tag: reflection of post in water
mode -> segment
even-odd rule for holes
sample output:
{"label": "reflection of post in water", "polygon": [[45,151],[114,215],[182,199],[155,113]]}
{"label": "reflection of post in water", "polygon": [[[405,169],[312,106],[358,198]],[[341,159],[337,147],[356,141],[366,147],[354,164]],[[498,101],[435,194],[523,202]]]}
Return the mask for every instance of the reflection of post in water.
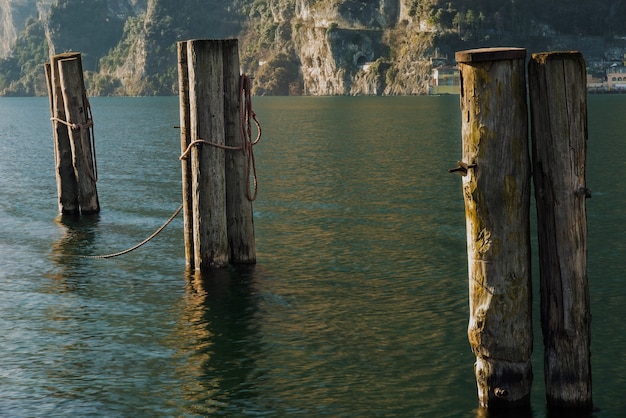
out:
{"label": "reflection of post in water", "polygon": [[[177,340],[177,348],[180,354],[188,358],[181,375],[192,377],[191,381],[186,381],[184,391],[190,405],[195,405],[193,413],[208,414],[247,404],[255,396],[253,381],[257,378],[251,375],[256,367],[256,360],[261,350],[256,316],[258,309],[255,299],[254,284],[254,266],[243,266],[237,269],[217,270],[203,274],[199,271],[190,271],[187,276],[188,282],[186,301],[178,329],[180,334]],[[203,410],[198,410],[198,405],[202,405]]]}
{"label": "reflection of post in water", "polygon": [[64,234],[53,244],[51,254],[51,259],[61,270],[57,277],[65,279],[74,275],[74,270],[78,268],[77,260],[81,260],[80,256],[90,254],[95,238],[95,230],[98,224],[99,216],[96,214],[82,217],[75,216],[59,215],[55,221]]}

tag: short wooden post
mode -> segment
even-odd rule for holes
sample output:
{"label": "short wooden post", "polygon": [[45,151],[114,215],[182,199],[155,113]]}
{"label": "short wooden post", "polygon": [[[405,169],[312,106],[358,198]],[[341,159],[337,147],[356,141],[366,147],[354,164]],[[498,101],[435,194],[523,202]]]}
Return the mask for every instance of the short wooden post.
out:
{"label": "short wooden post", "polygon": [[[249,183],[250,173],[248,169],[250,162],[243,151],[227,150],[226,155],[226,176],[227,214],[228,232],[231,255],[231,262],[237,264],[255,264],[256,258],[252,203],[249,199]],[[244,144],[241,116],[242,92],[238,45],[238,41],[235,39],[223,40],[224,63],[225,135],[226,145],[235,148],[241,148]]]}
{"label": "short wooden post", "polygon": [[65,109],[66,121],[70,128],[68,132],[72,149],[74,170],[78,187],[78,200],[81,213],[86,214],[98,213],[100,209],[96,185],[97,175],[92,146],[90,125],[92,122],[90,116],[90,107],[86,97],[81,60],[80,56],[62,59],[58,60],[61,87]]}
{"label": "short wooden post", "polygon": [[530,159],[528,149],[528,133],[525,70],[526,49],[518,48],[488,48],[456,52],[461,74],[461,96],[463,159],[455,170],[463,175],[463,191],[466,211],[470,316],[468,330],[469,342],[476,356],[475,371],[480,406],[489,408],[529,406],[533,373],[530,359],[532,351],[530,236],[529,216],[530,198]]}
{"label": "short wooden post", "polygon": [[58,55],[52,57],[50,62],[45,64],[45,68],[50,102],[50,107],[53,133],[55,164],[55,170],[58,198],[59,212],[63,214],[76,214],[80,213],[80,209],[78,201],[78,186],[74,171],[72,151],[70,143],[68,126],[62,122],[66,120],[64,102],[60,82],[60,77],[58,64],[59,60],[79,56],[78,52]]}
{"label": "short wooden post", "polygon": [[199,40],[187,41],[190,112],[190,134],[193,141],[200,140],[207,142],[191,148],[191,159],[193,208],[194,245],[194,264],[196,269],[202,270],[229,266],[229,251],[226,216],[225,163],[225,150],[219,146],[225,145],[224,123],[223,49],[221,41]]}
{"label": "short wooden post", "polygon": [[529,63],[529,78],[534,180],[537,211],[541,294],[541,319],[545,350],[544,363],[547,404],[553,407],[592,407],[590,347],[590,325],[591,319],[587,273],[587,243],[586,198],[590,197],[585,178],[587,127],[586,72],[585,62],[580,52],[553,52],[534,54]]}
{"label": "short wooden post", "polygon": [[[180,102],[180,120],[181,152],[185,153],[191,142],[190,128],[189,87],[187,50],[187,42],[181,42],[177,43],[178,53],[179,92]],[[193,216],[192,183],[191,165],[189,156],[181,158],[182,174],[182,188],[184,223],[184,235],[185,257],[188,268],[194,269]]]}

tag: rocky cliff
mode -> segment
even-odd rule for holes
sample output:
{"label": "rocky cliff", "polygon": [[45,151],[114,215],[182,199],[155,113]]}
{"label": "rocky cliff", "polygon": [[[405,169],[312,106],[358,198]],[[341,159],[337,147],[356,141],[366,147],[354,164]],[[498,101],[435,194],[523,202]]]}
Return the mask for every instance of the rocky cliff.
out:
{"label": "rocky cliff", "polygon": [[[152,95],[175,94],[177,86],[176,59],[176,41],[197,38],[239,37],[242,69],[254,77],[254,94],[358,95],[402,95],[427,93],[433,63],[453,63],[454,51],[471,47],[499,45],[515,45],[545,49],[550,47],[553,35],[575,29],[578,16],[568,8],[566,0],[555,0],[548,5],[531,0],[522,9],[516,2],[477,2],[468,0],[219,0],[0,0],[0,94],[46,94],[41,65],[50,54],[72,50],[82,52],[88,87],[91,95]],[[609,30],[601,39],[611,38],[626,16],[626,6],[603,7],[601,1],[589,0],[597,5],[584,11],[585,18],[596,12],[598,18],[579,22],[598,22],[596,31]],[[565,22],[546,22],[547,10],[558,16],[569,13]],[[603,54],[597,51],[582,51],[587,55]]]}
{"label": "rocky cliff", "polygon": [[45,15],[49,7],[53,0],[24,0],[20,1],[0,0],[0,58],[6,58],[10,55],[18,37],[25,27],[27,19],[38,19],[41,14]]}
{"label": "rocky cliff", "polygon": [[[239,37],[244,70],[255,76],[255,94],[297,94],[320,95],[371,94],[422,94],[426,92],[430,68],[426,58],[432,51],[431,42],[422,42],[412,47],[406,34],[411,20],[407,13],[409,0],[343,1],[305,0],[235,1],[227,6],[220,0],[178,2],[171,0],[0,0],[0,17],[3,21],[0,54],[7,69],[25,42],[43,44],[52,53],[74,50],[82,52],[90,93],[94,95],[142,95],[175,94],[177,85],[175,43],[179,40],[195,38]],[[42,77],[20,73],[14,80],[4,77],[4,85],[0,85],[5,94],[42,94]],[[30,31],[25,29],[27,18],[32,18]],[[33,39],[37,33],[47,35],[45,39]],[[31,63],[28,68],[36,69],[36,65]],[[400,45],[401,51],[393,50]]]}

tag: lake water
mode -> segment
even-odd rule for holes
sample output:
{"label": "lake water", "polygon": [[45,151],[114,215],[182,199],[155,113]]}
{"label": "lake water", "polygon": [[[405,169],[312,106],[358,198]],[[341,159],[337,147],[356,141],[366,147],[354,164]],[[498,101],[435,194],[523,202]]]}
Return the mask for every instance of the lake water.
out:
{"label": "lake water", "polygon": [[[260,188],[254,211],[258,262],[254,267],[228,269],[200,279],[185,271],[181,216],[154,240],[126,256],[106,260],[81,257],[117,252],[137,244],[159,227],[181,203],[177,98],[92,98],[99,172],[98,189],[102,211],[98,217],[75,220],[58,217],[48,102],[46,98],[0,98],[0,417],[104,416],[108,417],[293,416],[479,417],[472,354],[467,339],[468,298],[464,211],[460,177],[446,173],[461,156],[460,114],[458,96],[441,97],[359,98],[256,98],[252,101],[263,127],[263,138],[255,149]],[[626,96],[589,96],[588,180],[594,198],[587,201],[589,233],[589,275],[592,310],[592,358],[595,417],[626,417],[626,331],[625,240]],[[541,335],[538,317],[538,276],[535,265],[534,305],[535,339],[532,417],[545,417]]]}

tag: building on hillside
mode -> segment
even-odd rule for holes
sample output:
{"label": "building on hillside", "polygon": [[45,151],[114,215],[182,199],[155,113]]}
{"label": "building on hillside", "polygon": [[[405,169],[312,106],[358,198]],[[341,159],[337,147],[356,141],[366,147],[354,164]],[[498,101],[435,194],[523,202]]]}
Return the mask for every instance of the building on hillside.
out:
{"label": "building on hillside", "polygon": [[588,93],[602,93],[606,91],[606,83],[604,75],[592,74],[587,72],[586,80],[587,88]]}
{"label": "building on hillside", "polygon": [[621,91],[626,92],[626,66],[611,66],[606,70],[607,76],[607,87],[608,91],[614,92]]}
{"label": "building on hillside", "polygon": [[430,90],[430,94],[436,95],[445,94],[460,94],[460,72],[458,66],[441,66],[443,67],[434,68],[432,71]]}

